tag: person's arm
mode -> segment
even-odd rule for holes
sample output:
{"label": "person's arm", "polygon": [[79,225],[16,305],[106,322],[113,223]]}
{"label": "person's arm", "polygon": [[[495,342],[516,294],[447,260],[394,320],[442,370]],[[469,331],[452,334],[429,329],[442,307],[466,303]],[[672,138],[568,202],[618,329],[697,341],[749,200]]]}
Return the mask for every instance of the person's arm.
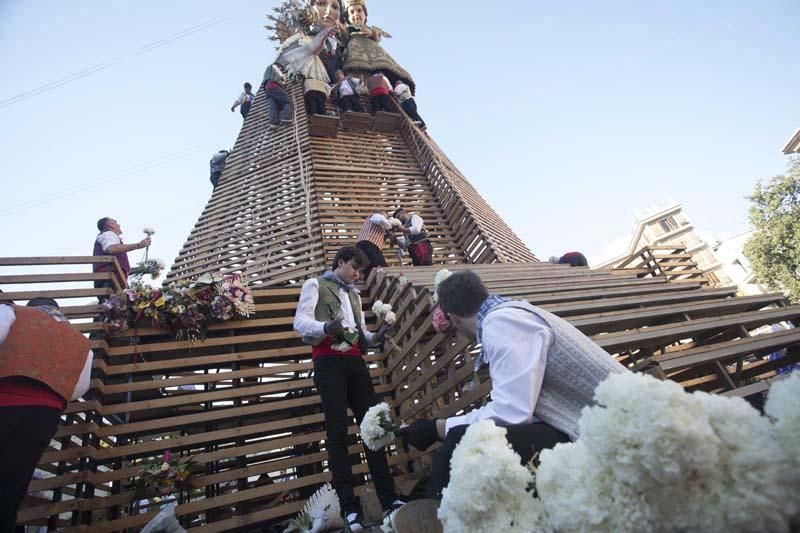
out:
{"label": "person's arm", "polygon": [[235,101],[231,108],[231,112],[235,111],[236,108],[243,104],[246,97],[244,93],[241,94],[239,98]]}
{"label": "person's arm", "polygon": [[486,318],[483,329],[482,348],[488,356],[490,364],[490,375],[492,380],[491,401],[481,408],[460,416],[448,418],[445,423],[445,432],[456,426],[473,423],[486,419],[491,419],[503,425],[510,425],[530,422],[533,418],[542,383],[547,360],[547,353],[553,341],[553,331],[540,319],[529,313],[522,315],[519,311],[503,309],[491,314]]}
{"label": "person's arm", "polygon": [[324,330],[325,322],[315,320],[315,312],[319,297],[319,285],[317,279],[311,278],[306,281],[303,285],[293,324],[294,330],[302,336],[317,338],[324,337],[326,334]]}
{"label": "person's arm", "polygon": [[369,220],[374,224],[375,224],[386,230],[391,230],[392,226],[388,219],[383,214],[376,213],[371,216]]}
{"label": "person's arm", "polygon": [[0,304],[0,345],[4,342],[9,332],[15,321],[15,314],[12,306],[7,304]]}
{"label": "person's arm", "polygon": [[151,239],[148,237],[137,243],[131,244],[119,244],[111,245],[106,248],[104,248],[104,252],[112,255],[120,253],[124,253],[135,250],[145,248],[151,244]]}
{"label": "person's arm", "polygon": [[386,88],[391,92],[392,90],[392,86],[390,81],[384,74],[383,78],[383,82]]}
{"label": "person's arm", "polygon": [[75,401],[85,395],[90,388],[90,381],[93,358],[93,351],[91,350],[87,353],[87,357],[80,375],[78,382],[71,398],[71,401]]}

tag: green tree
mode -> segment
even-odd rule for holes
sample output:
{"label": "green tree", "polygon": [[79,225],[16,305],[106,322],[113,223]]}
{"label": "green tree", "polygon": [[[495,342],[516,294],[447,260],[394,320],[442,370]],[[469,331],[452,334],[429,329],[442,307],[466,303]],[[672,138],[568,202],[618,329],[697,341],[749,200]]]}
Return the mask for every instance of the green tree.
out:
{"label": "green tree", "polygon": [[754,273],[758,276],[760,282],[772,289],[784,291],[793,302],[800,302],[800,158],[793,158],[785,175],[777,175],[766,184],[758,183],[750,199],[752,203],[749,213],[749,218],[755,232],[745,245],[744,252],[751,262]]}

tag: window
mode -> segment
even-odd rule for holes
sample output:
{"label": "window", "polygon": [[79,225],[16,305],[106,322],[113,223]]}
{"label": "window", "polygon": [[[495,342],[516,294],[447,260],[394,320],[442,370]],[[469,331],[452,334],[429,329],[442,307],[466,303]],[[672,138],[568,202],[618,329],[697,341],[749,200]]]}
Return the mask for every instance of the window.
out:
{"label": "window", "polygon": [[678,224],[672,215],[659,220],[659,224],[665,233],[672,231],[678,228]]}

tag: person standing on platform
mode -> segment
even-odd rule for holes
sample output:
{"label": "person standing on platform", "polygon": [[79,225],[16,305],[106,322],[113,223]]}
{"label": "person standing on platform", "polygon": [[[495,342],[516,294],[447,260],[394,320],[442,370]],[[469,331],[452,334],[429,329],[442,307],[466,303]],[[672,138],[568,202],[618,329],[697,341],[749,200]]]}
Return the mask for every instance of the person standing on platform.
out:
{"label": "person standing on platform", "polygon": [[[337,492],[345,518],[352,532],[364,531],[360,503],[353,490],[353,478],[350,455],[348,451],[348,428],[353,422],[346,409],[351,409],[359,426],[368,408],[380,402],[374,390],[372,378],[363,357],[366,347],[382,345],[391,327],[385,323],[377,332],[370,332],[365,325],[360,294],[353,284],[359,280],[361,269],[367,265],[367,257],[357,247],[345,246],[337,252],[331,269],[320,277],[307,280],[303,285],[293,324],[295,331],[303,337],[303,341],[312,345],[312,356],[314,368],[314,381],[320,396],[325,417],[326,443],[333,487]],[[364,451],[376,492],[386,514],[405,504],[397,496],[393,479],[384,450],[372,451],[365,446]],[[346,351],[342,351],[337,339],[345,330],[356,331],[359,338]]]}
{"label": "person standing on platform", "polygon": [[231,108],[231,112],[234,112],[236,108],[240,106],[240,113],[245,120],[255,98],[255,96],[252,92],[252,86],[248,81],[243,85],[244,91],[240,96],[233,104]]}
{"label": "person standing on platform", "polygon": [[331,88],[323,81],[311,78],[304,79],[304,98],[308,115],[326,115],[326,105],[328,94]]}
{"label": "person standing on platform", "polygon": [[367,85],[372,104],[373,115],[380,111],[391,112],[391,106],[389,94],[392,92],[392,87],[388,78],[381,71],[375,71],[367,80]]}
{"label": "person standing on platform", "polygon": [[386,235],[388,231],[392,230],[392,226],[386,214],[375,213],[365,220],[357,237],[356,247],[366,255],[368,262],[364,269],[364,280],[367,280],[373,268],[378,267],[384,267],[388,266],[384,257],[383,252],[386,242]]}
{"label": "person standing on platform", "polygon": [[549,262],[555,264],[568,264],[572,267],[588,267],[588,262],[586,258],[582,253],[575,251],[564,254],[560,258],[552,255],[549,259]]}
{"label": "person standing on platform", "polygon": [[24,307],[0,303],[0,532],[11,532],[15,530],[17,512],[23,500],[37,465],[58,428],[60,418],[68,402],[79,398],[89,390],[93,356],[88,339],[72,328],[61,313],[56,302],[48,298],[35,298]]}
{"label": "person standing on platform", "polygon": [[277,64],[271,64],[265,71],[263,82],[269,107],[269,116],[270,128],[275,129],[280,127],[282,120],[290,122],[291,108],[291,100],[282,85],[286,82],[286,76]]}
{"label": "person standing on platform", "polygon": [[358,92],[358,87],[362,84],[361,80],[355,77],[346,77],[342,70],[337,70],[335,74],[336,81],[333,91],[336,95],[338,100],[338,104],[343,114],[349,111],[364,113],[365,111]]}
{"label": "person standing on platform", "polygon": [[399,208],[394,212],[393,217],[399,220],[402,224],[402,230],[408,244],[407,248],[412,260],[412,266],[428,266],[432,265],[432,245],[425,229],[423,219],[416,213],[407,213],[403,208]]}
{"label": "person standing on platform", "polygon": [[[151,245],[151,240],[149,236],[135,244],[124,244],[121,238],[122,230],[118,222],[110,217],[104,217],[98,220],[97,225],[99,232],[94,243],[93,256],[115,256],[122,272],[122,277],[118,279],[120,286],[127,287],[127,277],[130,270],[130,263],[126,252],[145,248]],[[113,272],[113,266],[107,263],[94,263],[93,272]],[[94,281],[94,288],[114,288],[111,280]],[[101,303],[106,298],[100,298]]]}
{"label": "person standing on platform", "polygon": [[603,349],[565,320],[523,301],[514,301],[490,294],[477,274],[469,269],[452,274],[441,282],[437,290],[439,305],[451,328],[481,345],[481,351],[474,364],[476,373],[483,365],[488,365],[492,384],[490,402],[463,415],[440,419],[419,419],[403,430],[405,441],[422,451],[439,441],[444,441],[434,458],[427,488],[428,497],[439,499],[450,478],[450,458],[469,425],[487,419],[507,428],[507,441],[526,464],[536,452],[578,438],[581,409],[593,404],[595,387],[611,373],[624,373],[629,371]]}
{"label": "person standing on platform", "polygon": [[426,130],[426,125],[424,121],[418,113],[414,96],[412,95],[410,87],[401,80],[396,80],[394,86],[393,93],[400,103],[403,109],[415,123],[419,125],[422,130]]}
{"label": "person standing on platform", "polygon": [[226,160],[229,155],[229,151],[225,150],[221,150],[213,155],[210,161],[210,180],[215,191],[222,173],[225,167]]}

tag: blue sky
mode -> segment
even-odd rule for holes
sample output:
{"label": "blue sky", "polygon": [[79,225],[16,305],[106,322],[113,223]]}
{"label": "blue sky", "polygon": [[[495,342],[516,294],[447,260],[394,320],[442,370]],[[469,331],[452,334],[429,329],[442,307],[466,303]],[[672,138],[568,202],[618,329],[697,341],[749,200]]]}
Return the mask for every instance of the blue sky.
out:
{"label": "blue sky", "polygon": [[[787,163],[779,148],[800,124],[797,99],[800,4],[796,1],[603,1],[548,2],[536,0],[500,2],[407,0],[402,2],[370,1],[370,22],[395,35],[384,46],[416,78],[418,107],[434,139],[539,257],[579,248],[592,260],[631,230],[635,211],[671,197],[683,203],[696,226],[709,233],[735,235],[746,229],[747,199],[757,180],[783,172]],[[98,217],[108,215],[119,219],[129,242],[141,239],[143,226],[156,227],[151,255],[172,262],[210,195],[208,160],[214,151],[233,146],[242,117],[228,110],[244,81],[258,82],[275,49],[262,25],[273,2],[245,0],[140,1],[134,2],[0,0],[0,145],[3,149],[2,256],[90,254]],[[15,104],[1,104],[8,99],[105,62],[109,67]],[[205,23],[214,25],[136,56],[141,47]]]}

